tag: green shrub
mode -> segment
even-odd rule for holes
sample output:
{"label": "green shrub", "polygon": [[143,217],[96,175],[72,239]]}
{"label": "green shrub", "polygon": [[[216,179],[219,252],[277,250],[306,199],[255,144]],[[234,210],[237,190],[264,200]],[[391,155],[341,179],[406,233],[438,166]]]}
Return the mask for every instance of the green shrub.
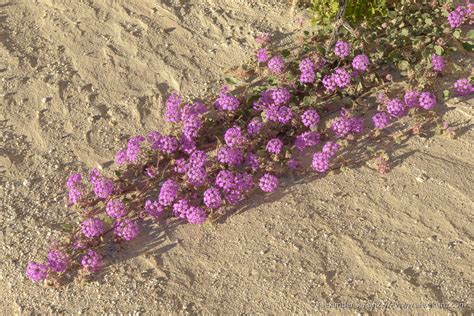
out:
{"label": "green shrub", "polygon": [[[387,6],[387,0],[347,0],[345,14],[344,16],[347,21],[352,22],[358,22],[369,19],[372,16],[376,14],[385,14]],[[340,0],[310,0],[309,6],[311,11],[314,15],[312,19],[313,24],[327,24],[335,18],[340,7]]]}

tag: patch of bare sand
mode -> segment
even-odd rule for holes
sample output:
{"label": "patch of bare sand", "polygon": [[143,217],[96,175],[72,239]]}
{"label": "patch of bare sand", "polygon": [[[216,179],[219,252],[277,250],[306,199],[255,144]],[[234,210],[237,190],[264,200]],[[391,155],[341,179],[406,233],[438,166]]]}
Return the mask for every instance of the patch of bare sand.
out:
{"label": "patch of bare sand", "polygon": [[[446,119],[460,131],[455,141],[444,137],[414,137],[394,150],[393,159],[401,162],[386,176],[380,176],[363,164],[345,174],[332,174],[321,179],[309,179],[295,183],[287,179],[277,196],[256,196],[241,210],[216,227],[197,227],[170,222],[164,230],[145,227],[148,232],[122,249],[110,248],[113,263],[97,281],[86,285],[69,284],[60,290],[44,288],[26,280],[24,269],[28,260],[43,258],[49,241],[60,235],[58,225],[74,216],[63,208],[64,180],[69,172],[109,164],[115,152],[129,136],[166,128],[161,118],[163,98],[175,89],[186,95],[200,95],[218,87],[224,70],[239,63],[252,52],[255,32],[271,30],[283,41],[291,35],[293,24],[285,1],[222,0],[218,1],[85,1],[3,1],[0,5],[0,75],[1,79],[0,120],[2,134],[0,150],[0,196],[2,203],[0,215],[0,310],[4,313],[76,313],[133,312],[264,313],[316,313],[319,304],[335,302],[358,305],[365,302],[436,303],[466,303],[456,311],[469,312],[472,301],[473,171],[472,101],[453,102],[444,110]],[[338,311],[351,312],[364,310],[356,308]],[[322,308],[329,314],[338,310]],[[429,310],[415,309],[409,312],[425,312]]]}

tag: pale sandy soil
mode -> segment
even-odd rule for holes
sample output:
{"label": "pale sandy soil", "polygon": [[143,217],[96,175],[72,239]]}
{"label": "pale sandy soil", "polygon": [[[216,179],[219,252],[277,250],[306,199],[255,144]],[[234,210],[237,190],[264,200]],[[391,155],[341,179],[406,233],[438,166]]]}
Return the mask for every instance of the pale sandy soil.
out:
{"label": "pale sandy soil", "polygon": [[[64,182],[68,173],[97,166],[109,166],[114,153],[129,136],[166,128],[161,118],[163,99],[174,89],[185,95],[201,95],[219,86],[225,70],[242,62],[255,48],[253,39],[257,31],[273,31],[280,40],[288,40],[295,26],[285,1],[217,0],[185,1],[171,0],[99,1],[13,0],[0,2],[0,202],[0,313],[4,315],[52,313],[67,314],[130,313],[134,312],[161,313],[265,314],[363,312],[364,308],[337,310],[326,307],[318,311],[318,304],[335,302],[353,304],[377,302],[466,304],[449,310],[472,313],[474,176],[472,100],[453,100],[443,110],[447,121],[458,129],[457,138],[416,136],[396,148],[392,155],[396,163],[391,173],[382,177],[363,163],[351,171],[293,183],[289,178],[277,195],[254,197],[244,208],[215,227],[198,227],[170,222],[163,228],[152,226],[133,243],[110,249],[111,265],[95,282],[83,285],[71,283],[60,289],[45,288],[26,279],[24,271],[27,260],[42,260],[50,240],[60,234],[59,225],[75,217],[64,206]],[[428,309],[412,309],[390,313],[429,313]]]}

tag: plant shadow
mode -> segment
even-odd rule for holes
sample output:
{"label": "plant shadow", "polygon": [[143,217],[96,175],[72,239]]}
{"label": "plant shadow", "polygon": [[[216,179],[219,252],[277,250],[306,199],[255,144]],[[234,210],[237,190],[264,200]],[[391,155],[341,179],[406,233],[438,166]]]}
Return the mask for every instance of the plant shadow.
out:
{"label": "plant shadow", "polygon": [[[349,145],[339,152],[332,173],[337,174],[342,173],[341,165],[353,169],[362,169],[370,160],[374,159],[374,151],[367,150],[372,147],[379,151],[384,151],[390,158],[390,165],[392,169],[398,166],[409,157],[420,151],[416,149],[408,149],[410,139],[414,137],[429,139],[436,135],[437,121],[428,121],[419,134],[412,133],[412,127],[402,120],[393,123],[379,135],[369,134],[371,135],[348,141]],[[152,257],[158,266],[162,266],[162,255],[177,246],[176,242],[169,243],[173,238],[173,234],[185,221],[169,217],[158,221],[146,221],[141,225],[142,233],[133,242],[112,245],[107,248],[106,252],[110,259],[109,267],[142,255]],[[243,213],[267,203],[276,202],[291,192],[291,188],[298,185],[311,183],[326,176],[313,173],[307,174],[292,173],[282,179],[281,189],[274,194],[253,194],[246,200],[235,207],[228,209],[226,213],[216,220],[216,225],[223,224],[232,216]],[[465,122],[460,122],[452,126],[456,128],[458,137],[469,131],[472,125]],[[297,157],[306,166],[310,165],[312,152],[321,148],[320,144],[319,147],[303,153]],[[446,113],[454,109],[445,107],[438,107],[437,114],[441,121]],[[374,111],[369,112],[366,119],[366,126],[371,126],[370,118]],[[403,131],[403,136],[394,141],[394,136],[397,131]],[[103,278],[107,271],[105,270],[98,278]]]}

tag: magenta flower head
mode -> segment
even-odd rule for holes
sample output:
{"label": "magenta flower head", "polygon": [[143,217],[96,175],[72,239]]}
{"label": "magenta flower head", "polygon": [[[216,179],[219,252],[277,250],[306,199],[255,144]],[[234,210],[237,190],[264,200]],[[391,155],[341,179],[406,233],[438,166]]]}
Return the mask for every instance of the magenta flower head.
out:
{"label": "magenta flower head", "polygon": [[92,184],[98,180],[102,177],[99,170],[96,168],[94,168],[90,170],[89,175],[89,179]]}
{"label": "magenta flower head", "polygon": [[68,256],[62,252],[57,250],[50,250],[48,254],[48,265],[50,269],[56,272],[61,273],[65,271],[66,271],[68,264]]}
{"label": "magenta flower head", "polygon": [[436,101],[436,96],[429,92],[422,92],[421,94],[420,92],[419,102],[419,106],[424,109],[428,110],[433,109],[436,105],[437,99]]}
{"label": "magenta flower head", "polygon": [[454,84],[454,88],[457,94],[462,96],[470,94],[474,92],[474,88],[470,82],[468,78],[463,78],[456,80],[456,82]]}
{"label": "magenta flower head", "polygon": [[186,214],[186,218],[190,224],[200,224],[204,223],[207,217],[207,214],[204,209],[200,208],[202,207],[190,206]]}
{"label": "magenta flower head", "polygon": [[188,201],[184,199],[180,199],[175,203],[173,205],[173,210],[172,208],[173,213],[176,217],[184,219],[190,207],[189,203]]}
{"label": "magenta flower head", "polygon": [[367,70],[370,64],[370,61],[368,56],[364,54],[360,54],[360,55],[355,56],[352,62],[352,66],[354,70],[361,71],[363,71],[362,72]]}
{"label": "magenta flower head", "polygon": [[240,105],[240,101],[235,97],[229,94],[227,94],[227,87],[223,87],[221,90],[220,95],[217,99],[214,104],[216,108],[216,109],[220,110],[229,111],[234,111],[238,109]]}
{"label": "magenta flower head", "polygon": [[91,238],[97,237],[101,235],[104,231],[104,225],[103,223],[100,219],[96,218],[89,218],[85,220],[84,220],[81,225],[81,229],[84,235],[85,236]]}
{"label": "magenta flower head", "polygon": [[264,125],[265,124],[258,119],[252,119],[247,126],[247,131],[250,136],[254,136],[260,132]]}
{"label": "magenta flower head", "polygon": [[141,149],[141,143],[146,139],[142,136],[138,136],[130,138],[127,145],[126,154],[127,161],[134,163],[138,160]]}
{"label": "magenta flower head", "polygon": [[331,125],[331,129],[332,129],[336,136],[336,137],[341,138],[346,136],[350,133],[352,129],[352,125],[350,120],[346,118],[342,117],[337,117],[339,118],[334,119]]}
{"label": "magenta flower head", "polygon": [[444,70],[445,66],[445,60],[441,56],[434,54],[433,54],[431,59],[432,65],[433,70],[434,70],[438,72],[442,72]]}
{"label": "magenta flower head", "polygon": [[322,80],[322,82],[327,92],[334,92],[337,88],[337,86],[333,75],[325,75]]}
{"label": "magenta flower head", "polygon": [[118,165],[122,165],[126,163],[127,161],[127,151],[126,149],[122,149],[117,152],[115,158],[115,163]]}
{"label": "magenta flower head", "polygon": [[250,190],[254,187],[254,179],[252,175],[247,173],[238,173],[235,177],[235,185],[238,191],[240,192],[244,192]]}
{"label": "magenta flower head", "polygon": [[327,141],[329,142],[326,142],[322,149],[322,153],[326,154],[329,158],[333,157],[341,147],[338,143],[331,141]]}
{"label": "magenta flower head", "polygon": [[67,181],[66,184],[69,190],[68,194],[69,198],[69,201],[73,204],[75,204],[79,202],[82,197],[83,190],[82,179],[82,175],[79,173],[75,173],[70,176]]}
{"label": "magenta flower head", "polygon": [[407,90],[404,95],[404,99],[405,103],[408,108],[412,108],[418,106],[418,101],[420,93],[418,91],[412,90]]}
{"label": "magenta flower head", "polygon": [[318,152],[313,155],[312,164],[312,169],[319,173],[324,173],[328,171],[329,169],[329,162],[330,158],[328,154],[323,152]]}
{"label": "magenta flower head", "polygon": [[387,101],[386,104],[387,112],[391,115],[398,118],[403,117],[406,113],[406,106],[400,99],[396,98]]}
{"label": "magenta flower head", "polygon": [[377,129],[383,129],[389,124],[390,120],[390,116],[385,112],[377,112],[372,118],[374,125]]}
{"label": "magenta flower head", "polygon": [[[156,131],[153,131],[148,134],[147,138],[146,138],[142,136],[137,136],[130,138],[127,145],[128,145],[127,150],[127,160],[130,161],[134,160],[136,155],[137,156],[138,156],[140,148],[140,144],[146,140],[152,144],[159,141],[162,137],[160,133]],[[133,149],[133,145],[138,145],[138,147]],[[138,149],[138,153],[134,152]]]}
{"label": "magenta flower head", "polygon": [[172,136],[163,136],[159,138],[158,142],[152,145],[152,148],[163,152],[169,154],[171,154],[177,151],[179,147],[179,143],[177,138]]}
{"label": "magenta flower head", "polygon": [[194,115],[189,115],[183,123],[183,135],[190,139],[195,139],[198,135],[200,128],[201,130],[202,124],[201,117],[196,114],[192,114]]}
{"label": "magenta flower head", "polygon": [[224,146],[218,150],[217,159],[220,163],[225,164],[227,164],[233,166],[239,166],[243,163],[244,159],[243,152],[239,149],[233,148],[227,147],[229,146]]}
{"label": "magenta flower head", "polygon": [[160,140],[162,136],[158,131],[152,131],[148,134],[147,139],[147,140],[150,144],[152,148],[156,150],[157,148],[156,149],[157,144]]}
{"label": "magenta flower head", "polygon": [[212,209],[216,209],[222,206],[222,198],[220,193],[218,189],[214,187],[212,187],[203,192],[205,193],[203,195],[204,204],[208,207]]}
{"label": "magenta flower head", "polygon": [[147,214],[155,218],[158,218],[163,215],[164,211],[165,211],[165,207],[161,205],[158,201],[147,200],[145,203],[144,209]]}
{"label": "magenta flower head", "polygon": [[224,190],[230,190],[234,188],[234,181],[235,177],[233,173],[231,171],[227,170],[222,170],[217,174],[215,182],[216,186]]}
{"label": "magenta flower head", "polygon": [[26,269],[26,274],[29,279],[34,282],[38,282],[43,280],[47,278],[48,276],[48,266],[45,264],[38,263],[34,262],[29,262]]}
{"label": "magenta flower head", "polygon": [[166,101],[165,108],[165,119],[169,122],[178,123],[181,119],[181,111],[180,106],[181,102],[181,98],[178,94],[174,93],[170,95]]}
{"label": "magenta flower head", "polygon": [[256,56],[259,63],[265,63],[269,58],[269,56],[265,48],[260,48],[262,49],[259,49]]}
{"label": "magenta flower head", "polygon": [[117,236],[122,239],[128,241],[129,241],[135,238],[139,233],[139,228],[136,222],[136,221],[130,219],[126,219],[124,220],[120,220],[114,223],[114,230]]}
{"label": "magenta flower head", "polygon": [[174,180],[170,179],[167,179],[163,184],[160,190],[159,197],[159,203],[164,206],[170,206],[176,198],[178,194],[179,186]]}
{"label": "magenta flower head", "polygon": [[198,187],[204,185],[208,179],[208,175],[206,169],[203,167],[197,167],[191,166],[188,170],[186,176],[187,174],[186,180],[188,183],[196,187]]}
{"label": "magenta flower head", "polygon": [[268,173],[266,173],[260,178],[259,182],[259,186],[262,191],[270,193],[270,192],[274,192],[277,188],[279,184],[279,180],[278,177]]}
{"label": "magenta flower head", "polygon": [[287,88],[276,88],[271,90],[270,89],[273,102],[274,104],[278,106],[279,106],[287,104],[290,100],[291,99],[291,95]]}
{"label": "magenta flower head", "polygon": [[93,273],[97,272],[102,268],[103,264],[103,258],[101,254],[94,250],[90,249],[89,249],[86,254],[82,256],[81,261],[81,265],[90,272],[94,272]]}
{"label": "magenta flower head", "polygon": [[342,88],[342,89],[348,87],[351,81],[351,75],[348,71],[343,68],[337,68],[332,76],[335,84],[336,84],[337,87]]}
{"label": "magenta flower head", "polygon": [[285,68],[285,63],[282,57],[278,56],[274,56],[276,57],[272,57],[268,62],[267,65],[270,71],[271,72],[275,74],[280,74],[284,72]]}
{"label": "magenta flower head", "polygon": [[464,7],[460,6],[458,6],[455,10],[451,11],[448,16],[448,21],[450,25],[450,27],[454,29],[459,27],[463,24],[466,13]]}
{"label": "magenta flower head", "polygon": [[207,109],[205,105],[199,102],[196,103],[184,105],[182,110],[181,113],[181,120],[184,122],[196,116],[200,117],[200,114],[206,113]]}
{"label": "magenta flower head", "polygon": [[195,167],[204,167],[206,164],[208,160],[208,156],[207,153],[201,150],[196,150],[198,151],[194,151],[190,156],[189,161],[189,165]]}
{"label": "magenta flower head", "polygon": [[242,193],[236,190],[230,190],[232,191],[228,191],[224,192],[224,196],[226,201],[231,205],[236,205],[242,198]]}
{"label": "magenta flower head", "polygon": [[291,120],[293,115],[291,108],[287,106],[282,106],[278,108],[276,115],[277,121],[281,123],[282,124],[286,124],[290,123]]}
{"label": "magenta flower head", "polygon": [[242,131],[239,126],[235,126],[230,128],[226,131],[224,135],[224,139],[228,147],[235,148],[243,146],[247,141],[246,137],[243,135]]}
{"label": "magenta flower head", "polygon": [[351,49],[351,45],[350,43],[339,40],[338,40],[335,45],[334,51],[335,55],[341,58],[345,58],[345,57],[349,56]]}
{"label": "magenta flower head", "polygon": [[195,151],[196,147],[196,142],[192,139],[184,135],[182,135],[180,140],[180,144],[178,144],[180,150],[186,154],[189,155],[193,153]]}
{"label": "magenta flower head", "polygon": [[306,110],[301,116],[301,118],[303,125],[309,128],[314,128],[319,123],[320,119],[320,117],[317,111],[315,110],[313,110],[309,109],[311,110]]}
{"label": "magenta flower head", "polygon": [[256,171],[260,168],[260,164],[258,158],[259,157],[255,154],[250,152],[247,156],[245,162],[245,166],[253,170],[251,171]]}
{"label": "magenta flower head", "polygon": [[110,217],[115,218],[120,218],[126,215],[127,211],[123,202],[119,200],[113,199],[112,199],[107,202],[106,208],[106,212]]}
{"label": "magenta flower head", "polygon": [[315,79],[315,75],[314,64],[310,58],[305,58],[300,62],[299,67],[299,69],[301,73],[300,77],[300,81],[302,84],[306,84],[313,83]]}
{"label": "magenta flower head", "polygon": [[82,182],[82,175],[79,173],[74,173],[69,176],[66,183],[67,188],[72,188],[76,186]]}
{"label": "magenta flower head", "polygon": [[266,108],[265,107],[264,114],[266,119],[271,122],[278,122],[279,120],[279,114],[278,112],[280,108],[279,107],[274,105],[271,105]]}
{"label": "magenta flower head", "polygon": [[101,177],[97,179],[92,183],[94,192],[98,198],[102,199],[106,199],[107,198],[113,193],[114,187],[113,181],[109,179],[104,177]]}
{"label": "magenta flower head", "polygon": [[274,154],[279,154],[281,151],[283,147],[283,143],[279,138],[275,138],[268,141],[266,148],[267,152]]}
{"label": "magenta flower head", "polygon": [[364,122],[362,118],[360,117],[352,117],[348,119],[348,120],[351,127],[350,128],[351,133],[358,134],[362,133],[364,130]]}
{"label": "magenta flower head", "polygon": [[295,145],[298,150],[301,151],[305,150],[307,148],[314,146],[318,144],[320,140],[320,134],[316,132],[307,131],[299,135],[298,135],[295,141]]}
{"label": "magenta flower head", "polygon": [[181,159],[177,159],[174,164],[174,168],[173,169],[176,173],[181,174],[185,173],[188,169],[189,167],[184,158],[179,158]]}

